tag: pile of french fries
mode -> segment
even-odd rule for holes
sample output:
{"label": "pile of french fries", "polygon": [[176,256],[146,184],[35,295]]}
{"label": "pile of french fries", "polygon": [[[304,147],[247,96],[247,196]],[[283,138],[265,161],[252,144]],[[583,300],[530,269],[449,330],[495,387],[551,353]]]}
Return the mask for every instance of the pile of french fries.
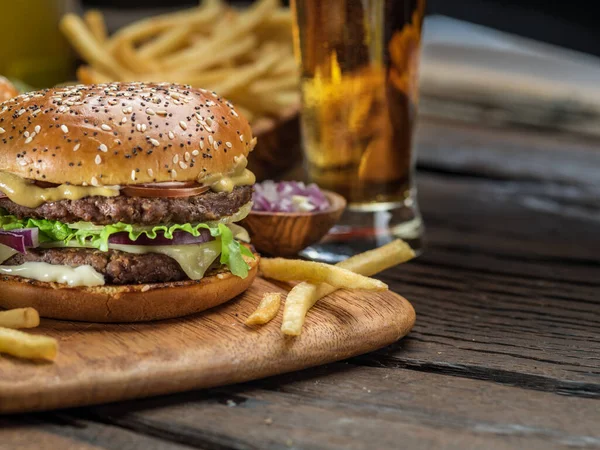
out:
{"label": "pile of french fries", "polygon": [[40,325],[40,318],[38,312],[32,308],[20,308],[6,311],[0,311],[0,352],[21,358],[55,360],[58,350],[58,344],[55,339],[47,336],[29,334],[18,330],[24,328],[34,328]]}
{"label": "pile of french fries", "polygon": [[[260,269],[263,277],[283,281],[302,281],[290,290],[285,301],[281,330],[283,334],[294,336],[300,335],[308,312],[320,299],[339,289],[352,289],[376,291],[387,290],[387,284],[369,277],[384,270],[414,258],[415,254],[408,244],[401,240],[396,240],[379,248],[350,257],[334,266],[316,262],[278,258],[261,258]],[[264,324],[275,318],[280,308],[282,294],[274,293],[266,293],[256,310],[248,318],[245,323],[250,326]]]}
{"label": "pile of french fries", "polygon": [[173,82],[213,90],[233,102],[252,123],[263,117],[277,117],[289,110],[298,106],[300,101],[298,69],[293,56],[292,33],[292,17],[289,9],[281,7],[278,0],[260,0],[249,8],[241,10],[230,7],[221,0],[203,0],[199,7],[144,19],[125,26],[109,37],[103,15],[97,10],[88,11],[83,18],[73,14],[65,15],[61,22],[61,29],[74,48],[87,63],[76,71],[78,80],[86,85],[122,81]]}

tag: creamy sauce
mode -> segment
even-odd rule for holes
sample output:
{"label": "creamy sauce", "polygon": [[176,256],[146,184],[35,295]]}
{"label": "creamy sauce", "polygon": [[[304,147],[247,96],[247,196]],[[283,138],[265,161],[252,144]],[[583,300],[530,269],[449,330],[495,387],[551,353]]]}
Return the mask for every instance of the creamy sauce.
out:
{"label": "creamy sauce", "polygon": [[67,199],[72,200],[78,200],[85,197],[94,196],[112,197],[120,194],[118,187],[94,187],[69,185],[63,184],[59,186],[50,188],[42,188],[23,178],[7,172],[0,172],[0,191],[7,195],[10,200],[20,205],[32,208],[39,206],[43,203]]}
{"label": "creamy sauce", "polygon": [[75,268],[64,265],[53,265],[41,262],[28,262],[17,266],[0,266],[0,274],[19,276],[44,282],[54,282],[68,285],[72,287],[81,286],[97,286],[105,284],[104,276],[96,271],[90,265],[79,266]]}
{"label": "creamy sauce", "polygon": [[231,192],[237,186],[252,185],[256,182],[256,177],[251,171],[247,169],[248,160],[245,156],[240,155],[235,157],[234,158],[234,165],[232,169],[229,173],[216,173],[201,177],[198,178],[198,182],[210,186],[211,190],[218,192]]}

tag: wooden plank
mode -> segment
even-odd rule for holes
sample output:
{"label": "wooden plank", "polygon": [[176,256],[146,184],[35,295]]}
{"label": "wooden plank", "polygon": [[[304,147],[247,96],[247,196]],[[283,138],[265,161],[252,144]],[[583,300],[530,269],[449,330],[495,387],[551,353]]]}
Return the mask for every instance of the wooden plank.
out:
{"label": "wooden plank", "polygon": [[16,416],[12,418],[0,417],[0,450],[55,450],[59,449],[82,450],[124,449],[131,450],[182,450],[190,447],[140,434],[116,426],[108,425],[79,418],[68,418],[63,415],[32,415],[28,416]]}
{"label": "wooden plank", "polygon": [[0,412],[22,412],[94,404],[240,382],[313,366],[375,350],[398,340],[410,330],[415,321],[414,310],[406,300],[392,292],[338,291],[320,302],[298,338],[289,339],[280,332],[282,310],[277,319],[263,327],[247,328],[243,322],[257,306],[265,292],[286,291],[281,287],[262,279],[257,279],[250,288],[234,301],[194,316],[157,322],[126,324],[100,324],[47,320],[32,332],[50,335],[59,340],[61,350],[54,364],[39,364],[13,358],[0,359]]}
{"label": "wooden plank", "polygon": [[382,277],[394,290],[410,297],[419,318],[409,339],[382,351],[359,358],[353,362],[377,366],[400,367],[495,381],[536,389],[585,397],[600,397],[600,341],[597,330],[600,325],[600,299],[597,294],[600,286],[600,242],[596,222],[568,213],[541,211],[523,200],[528,190],[516,181],[496,182],[475,178],[452,177],[422,173],[419,179],[420,198],[427,228],[428,249],[416,261],[385,273]]}
{"label": "wooden plank", "polygon": [[600,171],[596,170],[600,163],[600,140],[567,134],[544,131],[485,127],[477,125],[439,120],[426,119],[421,121],[416,138],[419,167],[430,171],[434,170],[454,175],[465,174],[492,179],[515,179],[575,185],[591,185],[597,187],[600,183]]}
{"label": "wooden plank", "polygon": [[91,408],[90,415],[99,420],[166,439],[178,437],[195,446],[202,448],[268,449],[291,447],[296,448],[338,448],[359,449],[382,448],[529,448],[600,446],[600,430],[597,426],[599,402],[595,400],[572,398],[502,386],[492,383],[405,370],[361,367],[342,363],[233,387]]}

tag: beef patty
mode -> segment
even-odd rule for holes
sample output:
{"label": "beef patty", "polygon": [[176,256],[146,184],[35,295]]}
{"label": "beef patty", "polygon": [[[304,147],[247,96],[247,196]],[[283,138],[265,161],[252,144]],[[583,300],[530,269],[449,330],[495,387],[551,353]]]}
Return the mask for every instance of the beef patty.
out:
{"label": "beef patty", "polygon": [[127,284],[135,284],[156,283],[187,280],[187,276],[175,260],[165,255],[156,253],[138,254],[133,254],[110,249],[106,253],[95,249],[81,248],[51,248],[47,249],[28,249],[26,254],[16,254],[3,263],[3,265],[20,265],[26,262],[44,262],[49,264],[74,266],[90,265],[98,272],[104,275],[106,284],[122,285]]}
{"label": "beef patty", "polygon": [[0,207],[20,218],[40,218],[70,223],[81,221],[91,222],[100,225],[105,225],[120,222],[142,225],[153,225],[165,223],[194,223],[212,221],[234,214],[245,204],[251,201],[253,190],[251,186],[237,186],[231,193],[210,191],[200,195],[183,198],[154,198],[130,197],[122,195],[115,197],[104,197],[98,196],[88,197],[78,200],[64,200],[46,203],[36,208],[30,208],[16,204],[7,198],[0,199]]}

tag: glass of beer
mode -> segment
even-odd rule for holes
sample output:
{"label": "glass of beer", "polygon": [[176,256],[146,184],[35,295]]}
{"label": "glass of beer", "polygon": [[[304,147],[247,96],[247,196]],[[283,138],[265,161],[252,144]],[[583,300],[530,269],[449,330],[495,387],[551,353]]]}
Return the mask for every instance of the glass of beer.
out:
{"label": "glass of beer", "polygon": [[295,50],[300,65],[303,107],[302,114],[302,138],[308,177],[321,187],[342,194],[348,201],[348,207],[341,220],[320,243],[305,250],[302,255],[313,259],[336,262],[363,251],[377,247],[397,238],[405,239],[418,251],[421,246],[423,226],[418,207],[413,180],[414,163],[413,136],[418,100],[418,71],[425,0],[291,0],[295,18],[294,28]]}

